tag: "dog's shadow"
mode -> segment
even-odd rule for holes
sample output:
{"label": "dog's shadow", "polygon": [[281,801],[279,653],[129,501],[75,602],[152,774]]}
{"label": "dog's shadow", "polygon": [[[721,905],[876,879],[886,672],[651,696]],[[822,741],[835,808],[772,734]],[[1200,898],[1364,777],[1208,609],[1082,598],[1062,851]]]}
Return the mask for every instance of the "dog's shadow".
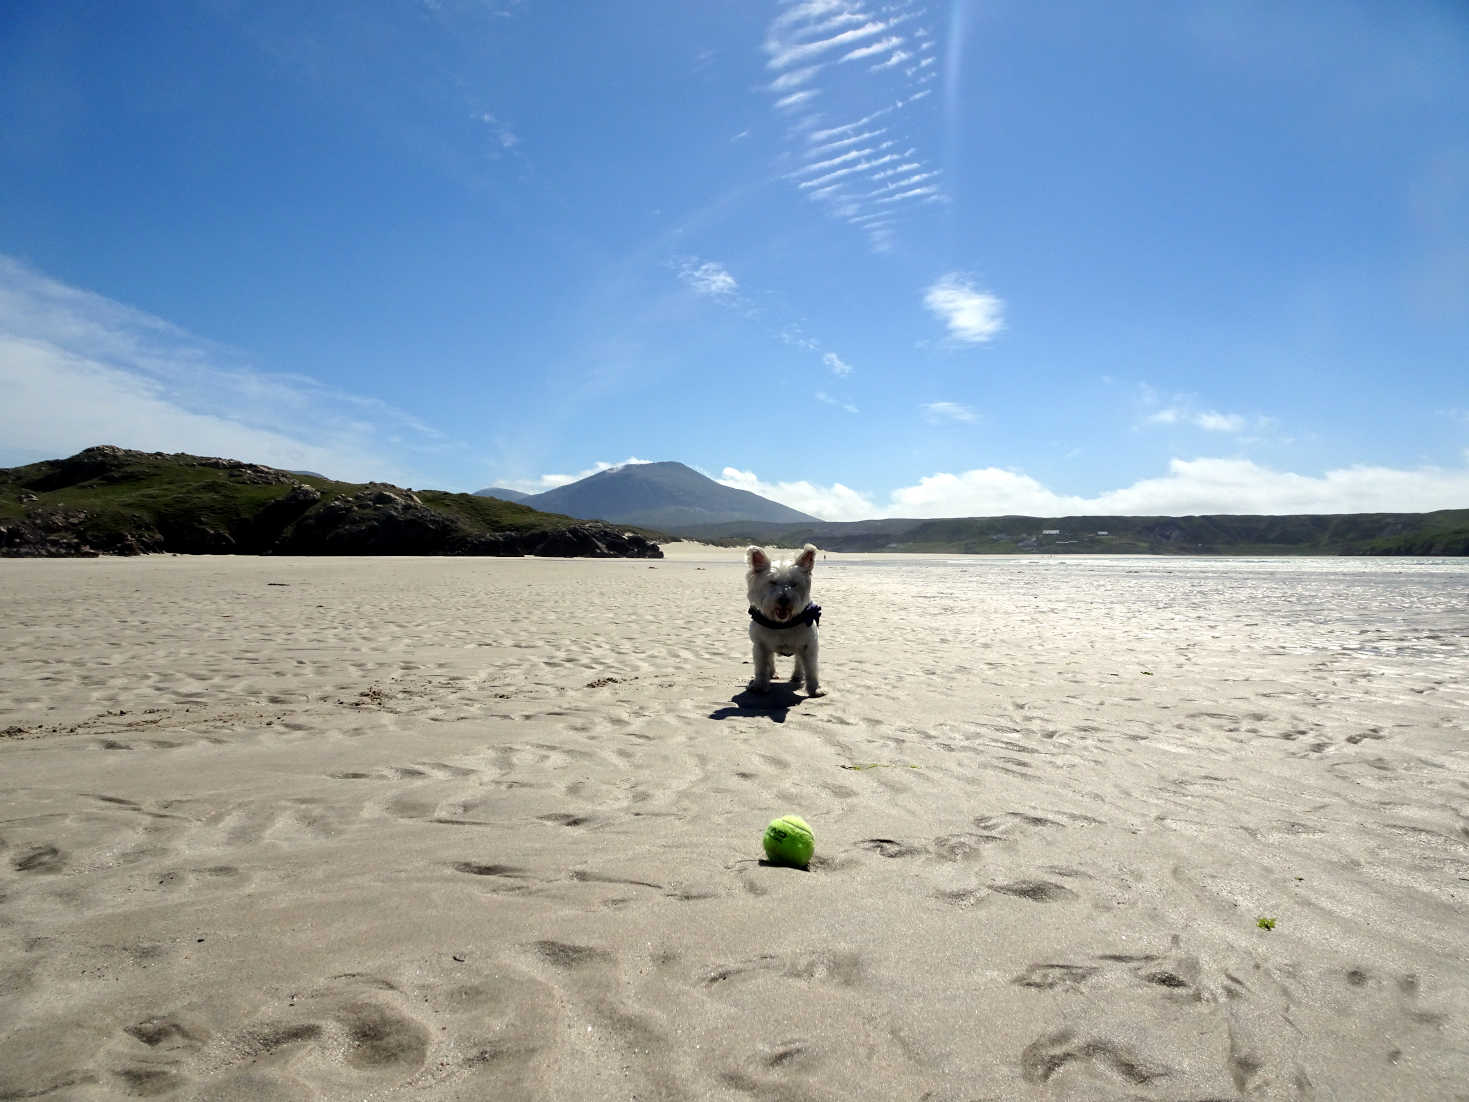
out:
{"label": "dog's shadow", "polygon": [[747,688],[731,697],[732,706],[718,708],[709,714],[711,719],[722,720],[738,717],[765,717],[776,723],[784,723],[789,710],[807,700],[807,696],[797,693],[793,687],[786,683],[773,682],[764,693]]}

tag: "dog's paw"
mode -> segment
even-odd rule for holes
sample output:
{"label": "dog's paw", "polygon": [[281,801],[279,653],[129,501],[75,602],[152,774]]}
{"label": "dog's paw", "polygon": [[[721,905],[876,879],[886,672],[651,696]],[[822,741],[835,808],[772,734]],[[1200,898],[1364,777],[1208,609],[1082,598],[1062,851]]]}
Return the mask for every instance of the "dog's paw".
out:
{"label": "dog's paw", "polygon": [[763,693],[767,691],[769,687],[768,682],[755,681],[751,681],[747,687],[750,691],[758,693]]}
{"label": "dog's paw", "polygon": [[807,685],[807,697],[817,697],[826,695],[824,691],[815,684]]}

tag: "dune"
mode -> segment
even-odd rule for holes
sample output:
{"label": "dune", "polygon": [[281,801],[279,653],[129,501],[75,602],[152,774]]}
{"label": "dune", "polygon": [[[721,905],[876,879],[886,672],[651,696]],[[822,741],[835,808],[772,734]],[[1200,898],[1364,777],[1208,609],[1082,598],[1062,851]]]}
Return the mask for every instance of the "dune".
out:
{"label": "dune", "polygon": [[[742,551],[673,543],[665,560],[174,558],[9,561],[0,573],[0,1098],[355,1099],[1456,1099],[1469,1090],[1469,561],[1045,559],[830,555],[817,564],[825,696],[750,693]],[[761,862],[761,830],[785,812],[813,825],[817,857],[805,872]]]}

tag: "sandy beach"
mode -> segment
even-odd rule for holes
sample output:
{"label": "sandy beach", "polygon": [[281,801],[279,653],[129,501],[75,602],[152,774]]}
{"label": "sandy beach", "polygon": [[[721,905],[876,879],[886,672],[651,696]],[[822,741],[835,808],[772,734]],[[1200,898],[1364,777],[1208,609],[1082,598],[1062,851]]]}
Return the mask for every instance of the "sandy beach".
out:
{"label": "sandy beach", "polygon": [[[146,558],[0,564],[0,1099],[886,1099],[1433,1100],[1469,1097],[1469,561],[827,557],[816,565],[824,696],[744,690],[751,671],[740,551],[672,544],[665,560]],[[762,864],[761,829],[784,812],[811,822],[818,854],[809,872]]]}

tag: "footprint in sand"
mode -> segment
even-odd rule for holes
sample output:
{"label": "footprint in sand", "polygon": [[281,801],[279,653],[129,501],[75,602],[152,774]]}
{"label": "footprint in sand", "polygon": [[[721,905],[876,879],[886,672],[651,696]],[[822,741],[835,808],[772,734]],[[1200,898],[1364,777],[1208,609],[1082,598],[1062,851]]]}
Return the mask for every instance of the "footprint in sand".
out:
{"label": "footprint in sand", "polygon": [[1141,1086],[1170,1074],[1170,1069],[1143,1056],[1118,1043],[1104,1037],[1079,1037],[1069,1028],[1039,1038],[1022,1051],[1020,1063],[1022,1079],[1031,1084],[1046,1084],[1070,1065],[1090,1065],[1115,1074],[1131,1084]]}
{"label": "footprint in sand", "polygon": [[[389,980],[363,973],[345,973],[332,977],[324,986],[299,998],[296,1015],[259,1021],[231,1039],[228,1049],[244,1056],[252,1065],[224,1083],[220,1093],[247,1099],[243,1082],[266,1072],[270,1088],[263,1097],[287,1098],[313,1094],[318,1087],[354,1095],[392,1089],[407,1082],[425,1066],[432,1039],[427,1025],[395,1006],[405,995]],[[310,1046],[323,1061],[304,1062],[295,1073],[311,1079],[290,1091],[290,1084],[274,1077],[269,1068],[292,1050]],[[315,1069],[315,1077],[309,1076],[305,1068]]]}
{"label": "footprint in sand", "polygon": [[706,990],[716,989],[732,980],[746,980],[768,975],[803,981],[817,981],[840,987],[856,987],[864,982],[866,971],[864,958],[854,951],[827,951],[783,955],[767,954],[740,962],[717,966],[706,973],[698,982],[698,986]]}
{"label": "footprint in sand", "polygon": [[860,847],[876,853],[885,858],[899,858],[924,855],[928,851],[920,846],[904,843],[894,839],[884,838],[872,838],[862,840],[856,843]]}
{"label": "footprint in sand", "polygon": [[65,863],[65,855],[56,845],[44,844],[30,848],[15,857],[12,862],[12,867],[19,872],[44,874],[60,872]]}
{"label": "footprint in sand", "polygon": [[935,893],[936,898],[959,907],[968,907],[981,902],[996,893],[1026,900],[1035,903],[1053,903],[1078,899],[1077,893],[1062,885],[1047,880],[1023,879],[968,889],[945,890]]}
{"label": "footprint in sand", "polygon": [[127,1039],[117,1038],[110,1049],[117,1059],[109,1074],[128,1095],[148,1097],[166,1094],[185,1086],[191,1078],[187,1070],[209,1039],[211,1033],[202,1026],[176,1016],[165,1014],[143,1019],[123,1028],[122,1032]]}

